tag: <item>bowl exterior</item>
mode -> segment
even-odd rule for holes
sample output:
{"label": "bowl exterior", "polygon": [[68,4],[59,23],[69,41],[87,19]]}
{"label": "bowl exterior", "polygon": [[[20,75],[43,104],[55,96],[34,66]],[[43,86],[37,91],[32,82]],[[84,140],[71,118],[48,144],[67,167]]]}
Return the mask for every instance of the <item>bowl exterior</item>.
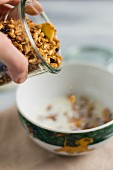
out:
{"label": "bowl exterior", "polygon": [[109,125],[106,127],[92,131],[79,133],[64,133],[52,131],[45,129],[34,124],[29,121],[18,111],[19,115],[19,117],[24,128],[31,138],[38,144],[44,148],[57,154],[73,156],[74,155],[81,155],[92,152],[94,150],[98,147],[100,147],[106,140],[111,138],[113,135],[113,124]]}

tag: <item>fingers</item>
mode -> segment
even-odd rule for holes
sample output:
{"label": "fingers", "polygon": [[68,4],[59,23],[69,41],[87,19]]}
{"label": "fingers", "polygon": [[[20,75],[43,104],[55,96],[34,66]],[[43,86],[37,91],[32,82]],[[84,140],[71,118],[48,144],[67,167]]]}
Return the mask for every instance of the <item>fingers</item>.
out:
{"label": "fingers", "polygon": [[[28,71],[28,61],[19,50],[15,47],[13,45],[10,41],[4,34],[0,33],[0,61],[1,61],[7,66],[9,74],[13,81],[17,83],[21,83],[26,80]],[[29,0],[29,2],[26,6],[26,13],[32,15],[39,15],[43,10],[41,4],[39,3],[35,0]],[[6,5],[9,4],[14,5],[14,6],[18,4],[21,0],[0,0],[0,17],[3,17],[10,8],[10,7]],[[0,18],[0,19],[1,20],[3,18]]]}
{"label": "fingers", "polygon": [[[26,13],[28,13],[30,15],[36,15],[40,14],[43,10],[41,4],[35,0],[29,0],[28,2],[30,3],[26,3]],[[19,0],[0,0],[0,5],[7,4],[16,5],[21,1]],[[2,13],[4,11],[3,9]],[[4,9],[6,9],[5,7]],[[1,12],[0,14],[1,16]]]}
{"label": "fingers", "polygon": [[22,0],[0,0],[0,5],[3,4],[7,4],[7,3],[12,5],[16,5]]}
{"label": "fingers", "polygon": [[26,58],[22,55],[23,54],[19,52],[18,49],[17,50],[10,41],[4,34],[0,33],[0,59],[7,67],[10,75],[13,81],[17,83],[21,83],[26,80],[28,71],[28,62]]}
{"label": "fingers", "polygon": [[39,15],[43,10],[42,5],[38,2],[35,0],[30,0],[29,3],[26,3],[26,7],[25,12],[30,15]]}
{"label": "fingers", "polygon": [[4,20],[4,17],[6,16],[7,10],[8,12],[11,8],[8,6],[4,5],[0,5],[0,21]]}

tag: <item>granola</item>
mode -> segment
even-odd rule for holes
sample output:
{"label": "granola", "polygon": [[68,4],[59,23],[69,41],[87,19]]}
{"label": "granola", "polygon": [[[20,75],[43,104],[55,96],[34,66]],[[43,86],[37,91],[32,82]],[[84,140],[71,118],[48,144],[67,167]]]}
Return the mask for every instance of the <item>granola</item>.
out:
{"label": "granola", "polygon": [[[36,24],[27,18],[26,17],[26,22],[28,26],[33,39],[38,50],[42,56],[45,60],[51,67],[56,68],[60,67],[62,64],[62,55],[61,57],[58,53],[60,46],[60,42],[56,36],[56,31],[53,25],[49,23],[37,24]],[[17,20],[10,19],[10,20],[0,22],[0,31],[4,33],[10,39],[13,44],[19,51],[23,53],[28,60],[29,64],[28,71],[29,69],[29,73],[35,71],[39,69],[39,68],[38,64],[41,63],[42,65],[42,61],[36,57],[36,55],[30,42],[26,34],[23,30],[24,30],[22,27],[21,21]],[[6,82],[2,81],[5,79],[6,74],[5,72],[1,78],[0,76],[0,85],[4,84]],[[11,80],[9,76],[7,78]],[[2,70],[2,66],[0,69]]]}
{"label": "granola", "polygon": [[87,96],[82,95],[82,96],[74,95],[76,94],[73,94],[69,95],[65,96],[67,97],[56,99],[59,101],[54,100],[56,101],[46,106],[46,109],[40,110],[41,115],[40,113],[37,121],[41,121],[42,119],[42,123],[55,128],[58,130],[73,130],[71,131],[90,129],[102,125],[112,120],[113,118],[113,114],[109,108],[105,107],[98,101]]}

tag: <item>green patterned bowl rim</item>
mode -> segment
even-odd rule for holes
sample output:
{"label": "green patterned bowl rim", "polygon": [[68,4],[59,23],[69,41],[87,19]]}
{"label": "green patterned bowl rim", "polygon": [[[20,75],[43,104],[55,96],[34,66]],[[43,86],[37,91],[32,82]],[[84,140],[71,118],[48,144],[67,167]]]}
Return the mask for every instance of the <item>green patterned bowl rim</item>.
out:
{"label": "green patterned bowl rim", "polygon": [[[53,129],[41,123],[37,122],[36,122],[30,118],[31,117],[27,115],[29,114],[25,114],[18,106],[18,97],[19,89],[20,89],[22,85],[20,86],[19,86],[16,92],[16,101],[17,109],[22,116],[36,126],[37,126],[44,129],[52,131],[59,133],[64,133],[68,134],[71,133],[69,134],[73,133],[71,134],[85,133],[99,130],[107,127],[108,126],[112,125],[113,124],[113,120],[112,120],[109,122],[97,127],[89,129],[83,130],[72,131],[60,130]],[[64,65],[64,66],[67,65],[67,66],[70,65],[79,65],[83,66],[82,65],[84,66],[93,67],[104,72],[106,72],[112,75],[113,77],[113,73],[111,72],[106,68],[104,67],[106,66],[102,66],[94,63],[94,64],[89,62],[83,61],[75,61],[71,62],[67,62],[69,63],[65,62]]]}

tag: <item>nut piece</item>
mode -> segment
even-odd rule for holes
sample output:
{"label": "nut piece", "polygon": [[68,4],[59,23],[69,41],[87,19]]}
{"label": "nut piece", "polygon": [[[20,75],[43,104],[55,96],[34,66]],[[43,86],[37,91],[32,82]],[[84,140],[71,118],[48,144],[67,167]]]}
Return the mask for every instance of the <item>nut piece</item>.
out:
{"label": "nut piece", "polygon": [[75,95],[71,95],[70,97],[69,95],[69,100],[71,104],[74,104],[76,102],[76,98]]}
{"label": "nut piece", "polygon": [[52,115],[48,115],[47,118],[48,119],[52,119],[50,120],[56,121],[57,119],[57,114],[50,114]]}
{"label": "nut piece", "polygon": [[52,105],[48,105],[46,109],[48,111],[50,111],[52,109]]}
{"label": "nut piece", "polygon": [[102,113],[103,118],[104,122],[105,123],[106,123],[112,120],[112,114],[110,110],[111,109],[105,108]]}
{"label": "nut piece", "polygon": [[14,39],[16,37],[14,33],[10,32],[9,31],[9,36]]}
{"label": "nut piece", "polygon": [[4,27],[2,23],[0,23],[0,29],[2,29]]}

